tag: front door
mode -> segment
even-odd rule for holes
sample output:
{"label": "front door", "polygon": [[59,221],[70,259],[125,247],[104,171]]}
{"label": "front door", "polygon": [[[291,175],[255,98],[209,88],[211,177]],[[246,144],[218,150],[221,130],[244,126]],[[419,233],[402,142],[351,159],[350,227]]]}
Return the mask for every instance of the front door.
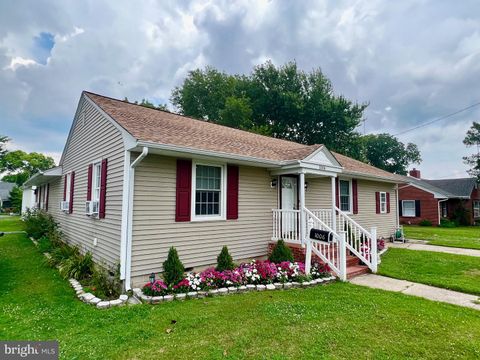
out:
{"label": "front door", "polygon": [[[281,176],[281,210],[298,210],[298,178],[293,176]],[[284,235],[292,235],[297,232],[298,214],[290,211],[282,211],[282,231]]]}

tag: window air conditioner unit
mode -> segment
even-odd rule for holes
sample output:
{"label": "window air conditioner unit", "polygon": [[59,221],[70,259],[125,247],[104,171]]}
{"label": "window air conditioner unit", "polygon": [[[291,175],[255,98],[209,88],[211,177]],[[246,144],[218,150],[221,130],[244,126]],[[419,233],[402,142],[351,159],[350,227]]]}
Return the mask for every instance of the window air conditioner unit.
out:
{"label": "window air conditioner unit", "polygon": [[85,206],[85,211],[86,215],[91,216],[97,216],[99,211],[99,202],[97,201],[86,201]]}
{"label": "window air conditioner unit", "polygon": [[61,201],[60,206],[61,211],[68,212],[69,210],[69,201]]}

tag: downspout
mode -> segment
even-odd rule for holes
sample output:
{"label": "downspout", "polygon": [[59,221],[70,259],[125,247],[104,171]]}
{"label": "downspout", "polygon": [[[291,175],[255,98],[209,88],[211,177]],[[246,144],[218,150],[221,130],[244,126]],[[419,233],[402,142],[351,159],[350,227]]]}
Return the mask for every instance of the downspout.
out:
{"label": "downspout", "polygon": [[132,228],[134,192],[134,179],[135,169],[142,160],[147,156],[148,152],[148,147],[143,147],[142,153],[140,154],[128,168],[128,197],[126,210],[127,212],[126,245],[125,246],[125,290],[127,291],[131,289],[131,262],[132,240]]}
{"label": "downspout", "polygon": [[396,200],[396,209],[397,207],[396,216],[396,228],[398,229],[400,225],[399,214],[400,209],[399,208],[399,188],[397,183],[395,186],[395,191],[396,197],[395,202]]}
{"label": "downspout", "polygon": [[443,202],[448,201],[448,197],[447,199],[443,199],[438,201],[438,225],[442,224],[441,223],[441,210],[440,203]]}

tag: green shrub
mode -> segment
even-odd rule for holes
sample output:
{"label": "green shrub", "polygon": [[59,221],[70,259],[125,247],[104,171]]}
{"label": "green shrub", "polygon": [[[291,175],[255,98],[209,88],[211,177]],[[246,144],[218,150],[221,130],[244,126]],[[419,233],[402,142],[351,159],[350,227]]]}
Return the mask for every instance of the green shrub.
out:
{"label": "green shrub", "polygon": [[78,280],[90,279],[94,271],[94,264],[92,255],[89,251],[85,255],[77,254],[70,257],[60,263],[59,269],[61,276],[67,279],[72,278]]}
{"label": "green shrub", "polygon": [[470,225],[470,216],[471,212],[465,208],[463,204],[462,204],[454,210],[453,219],[457,225],[467,226]]}
{"label": "green shrub", "polygon": [[114,268],[109,268],[105,265],[103,266],[96,266],[93,273],[88,289],[92,292],[98,297],[102,299],[116,299],[121,293],[122,288],[122,284],[120,278],[120,269],[119,265]]}
{"label": "green shrub", "polygon": [[427,219],[424,219],[419,222],[419,226],[423,226],[427,227],[432,226],[432,222],[431,221]]}
{"label": "green shrub", "polygon": [[235,268],[235,263],[234,265],[232,257],[229,253],[227,246],[223,246],[223,247],[220,253],[217,258],[217,265],[216,269],[217,271],[232,270]]}
{"label": "green shrub", "polygon": [[53,245],[49,238],[46,236],[42,236],[37,240],[38,244],[38,248],[41,253],[50,252],[52,251],[53,247]]}
{"label": "green shrub", "polygon": [[35,239],[39,239],[43,236],[53,231],[58,227],[51,215],[44,211],[35,209],[33,210],[27,209],[23,217],[27,234]]}
{"label": "green shrub", "polygon": [[276,245],[274,247],[269,257],[269,260],[274,263],[279,263],[284,261],[288,261],[293,262],[294,260],[293,254],[291,250],[288,246],[286,246],[283,240],[278,240]]}
{"label": "green shrub", "polygon": [[174,285],[183,279],[184,273],[184,266],[180,260],[177,251],[174,247],[171,247],[168,253],[167,259],[163,264],[163,277],[167,285]]}
{"label": "green shrub", "polygon": [[457,227],[457,225],[455,221],[453,221],[446,219],[441,219],[440,224],[439,226],[445,228],[453,228]]}
{"label": "green shrub", "polygon": [[58,266],[63,262],[72,257],[76,256],[80,256],[80,252],[78,248],[79,247],[72,247],[65,244],[54,248],[50,253],[51,257],[47,259],[48,266],[54,267]]}

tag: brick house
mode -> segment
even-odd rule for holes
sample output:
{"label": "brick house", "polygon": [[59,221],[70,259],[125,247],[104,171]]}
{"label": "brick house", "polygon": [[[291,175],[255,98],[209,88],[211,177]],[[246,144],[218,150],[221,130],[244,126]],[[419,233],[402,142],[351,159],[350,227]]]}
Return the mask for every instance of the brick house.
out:
{"label": "brick house", "polygon": [[423,220],[430,220],[434,226],[440,224],[441,219],[455,219],[459,212],[464,212],[466,224],[473,225],[480,222],[480,193],[479,184],[475,178],[467,178],[434,180],[422,179],[420,171],[415,168],[409,172],[409,177],[404,177],[405,183],[399,186],[399,215],[400,223],[405,224],[417,224]]}

